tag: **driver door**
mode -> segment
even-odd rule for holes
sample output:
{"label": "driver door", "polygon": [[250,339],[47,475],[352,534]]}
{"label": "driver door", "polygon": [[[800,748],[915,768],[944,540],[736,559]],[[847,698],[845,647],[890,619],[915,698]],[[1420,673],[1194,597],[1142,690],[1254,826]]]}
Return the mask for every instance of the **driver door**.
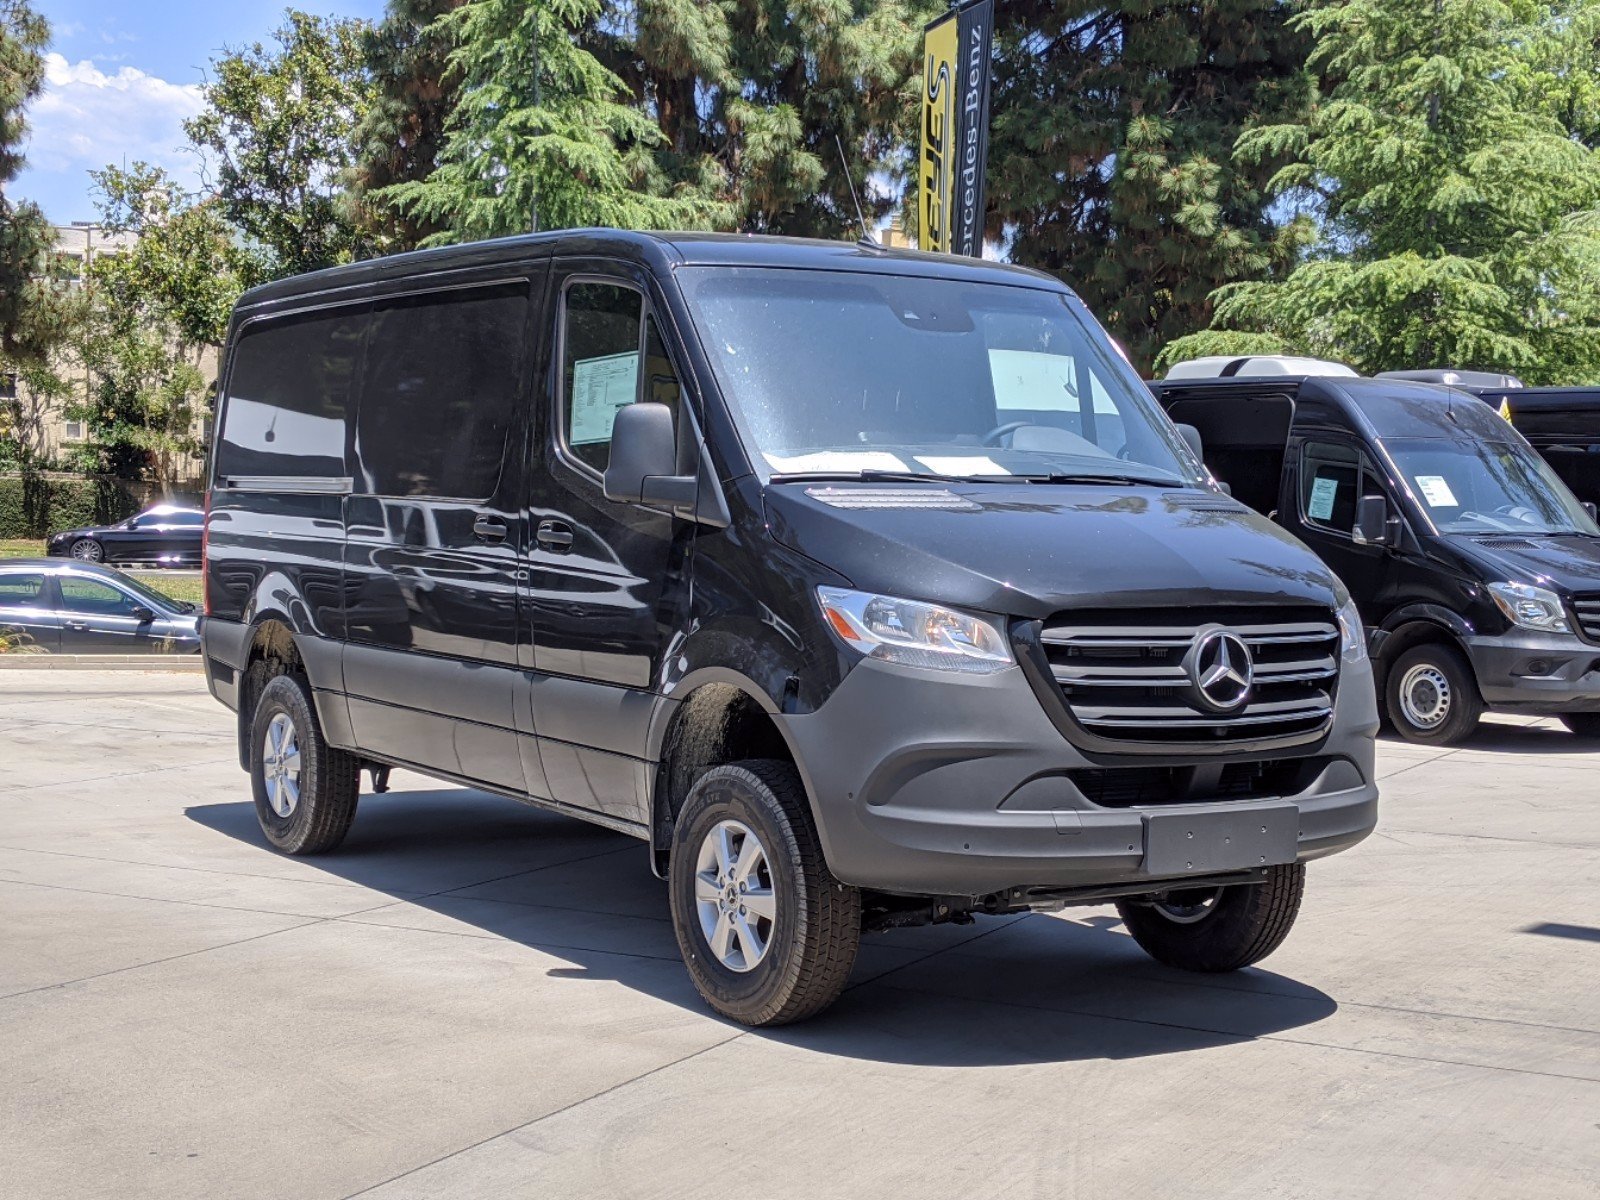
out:
{"label": "driver door", "polygon": [[1284,494],[1280,499],[1279,522],[1304,541],[1346,585],[1369,629],[1387,612],[1395,578],[1394,549],[1358,543],[1353,536],[1360,497],[1380,494],[1389,501],[1391,512],[1400,512],[1364,450],[1354,441],[1328,438],[1302,441],[1298,456],[1298,470],[1285,473]]}

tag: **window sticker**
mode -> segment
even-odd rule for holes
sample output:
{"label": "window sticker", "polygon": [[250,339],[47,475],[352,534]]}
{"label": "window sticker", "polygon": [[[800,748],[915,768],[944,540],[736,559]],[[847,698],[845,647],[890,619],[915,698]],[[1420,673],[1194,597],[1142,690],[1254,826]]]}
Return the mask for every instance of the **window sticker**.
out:
{"label": "window sticker", "polygon": [[615,412],[636,401],[639,358],[637,350],[581,360],[574,363],[568,442],[574,446],[610,442]]}
{"label": "window sticker", "polygon": [[1066,356],[1025,350],[989,349],[988,354],[996,408],[1034,411],[1079,412],[1080,405],[1074,360]]}
{"label": "window sticker", "polygon": [[1329,476],[1314,478],[1308,508],[1308,517],[1318,520],[1327,520],[1331,519],[1338,488],[1338,480]]}
{"label": "window sticker", "polygon": [[1444,477],[1435,475],[1421,475],[1413,477],[1429,507],[1460,507],[1457,500]]}

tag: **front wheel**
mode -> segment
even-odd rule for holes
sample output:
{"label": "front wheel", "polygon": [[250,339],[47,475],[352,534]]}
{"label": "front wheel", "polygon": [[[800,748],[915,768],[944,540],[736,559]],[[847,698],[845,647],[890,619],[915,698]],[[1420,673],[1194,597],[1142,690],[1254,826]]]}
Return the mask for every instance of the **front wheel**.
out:
{"label": "front wheel", "polygon": [[1586,740],[1600,740],[1600,713],[1574,713],[1561,715],[1560,719],[1573,734]]}
{"label": "front wheel", "polygon": [[76,560],[93,563],[98,563],[104,560],[104,549],[100,543],[88,538],[76,540],[70,547],[70,556]]}
{"label": "front wheel", "polygon": [[677,940],[694,985],[713,1010],[750,1027],[780,1025],[814,1015],[832,1003],[844,989],[858,950],[861,921],[860,892],[835,880],[825,863],[800,778],[790,764],[761,760],[714,767],[696,781],[675,823],[669,871],[671,909]]}
{"label": "front wheel", "polygon": [[1118,912],[1132,937],[1152,957],[1168,966],[1196,972],[1227,972],[1247,967],[1275,951],[1288,935],[1296,919],[1304,890],[1305,866],[1299,863],[1269,867],[1263,884],[1173,890],[1158,896],[1117,901]]}
{"label": "front wheel", "polygon": [[1484,708],[1470,665],[1458,649],[1442,643],[1430,643],[1411,648],[1401,655],[1388,670],[1385,686],[1386,711],[1397,733],[1405,740],[1421,744],[1454,745],[1474,732]]}

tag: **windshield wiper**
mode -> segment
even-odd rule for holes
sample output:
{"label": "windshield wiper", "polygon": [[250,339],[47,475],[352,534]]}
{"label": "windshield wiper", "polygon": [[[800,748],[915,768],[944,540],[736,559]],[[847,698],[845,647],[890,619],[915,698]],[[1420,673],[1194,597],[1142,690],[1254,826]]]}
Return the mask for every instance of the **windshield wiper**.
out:
{"label": "windshield wiper", "polygon": [[957,483],[988,482],[1013,478],[1005,476],[964,476],[927,472],[901,471],[873,468],[866,468],[854,471],[825,471],[776,473],[770,476],[771,483],[844,481],[855,482],[926,482]]}
{"label": "windshield wiper", "polygon": [[1129,484],[1159,486],[1184,486],[1184,481],[1176,477],[1161,475],[1154,476],[1117,473],[1089,473],[1050,472],[1017,476],[1027,482],[1043,484]]}

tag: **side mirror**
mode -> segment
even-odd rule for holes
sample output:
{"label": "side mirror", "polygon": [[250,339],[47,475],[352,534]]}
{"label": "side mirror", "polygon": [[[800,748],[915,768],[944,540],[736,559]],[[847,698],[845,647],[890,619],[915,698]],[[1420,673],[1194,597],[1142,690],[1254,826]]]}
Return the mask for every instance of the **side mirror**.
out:
{"label": "side mirror", "polygon": [[136,530],[139,526],[139,521],[137,517],[129,517],[124,523],[124,528],[128,530]]}
{"label": "side mirror", "polygon": [[1368,495],[1361,498],[1358,505],[1356,521],[1352,536],[1356,544],[1382,546],[1392,545],[1396,541],[1387,499],[1380,495]]}
{"label": "side mirror", "polygon": [[695,504],[698,488],[697,476],[677,474],[677,440],[672,411],[666,405],[652,402],[638,402],[619,409],[614,417],[609,462],[603,478],[603,492],[609,500],[675,508],[689,508]]}
{"label": "side mirror", "polygon": [[1583,501],[1582,506],[1592,520],[1600,520],[1600,509],[1595,502],[1587,501]]}
{"label": "side mirror", "polygon": [[1191,424],[1177,423],[1176,428],[1197,459],[1204,461],[1203,448],[1203,442],[1199,430]]}
{"label": "side mirror", "polygon": [[157,615],[153,609],[143,605],[136,605],[131,610],[132,615],[142,624],[154,621]]}

